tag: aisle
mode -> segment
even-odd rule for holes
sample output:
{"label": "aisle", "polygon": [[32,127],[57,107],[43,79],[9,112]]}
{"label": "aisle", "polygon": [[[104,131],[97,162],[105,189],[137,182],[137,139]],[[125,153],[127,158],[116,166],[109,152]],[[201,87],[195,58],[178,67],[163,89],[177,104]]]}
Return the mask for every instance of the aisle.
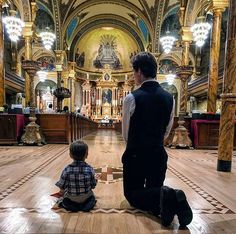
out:
{"label": "aisle", "polygon": [[167,228],[161,227],[159,219],[131,207],[123,196],[121,156],[125,146],[120,134],[111,130],[101,130],[84,138],[89,146],[88,162],[94,167],[97,173],[101,173],[101,178],[95,190],[98,202],[94,210],[89,213],[67,213],[63,210],[51,210],[57,199],[49,195],[57,191],[55,184],[60,175],[61,171],[71,160],[68,153],[68,145],[46,145],[42,147],[0,146],[0,233],[110,233],[130,234],[145,233],[236,233],[236,193],[235,189],[236,183],[236,164],[234,155],[233,173],[220,173],[215,170],[217,157],[216,151],[176,150],[168,149],[169,157],[169,166],[167,174],[166,184],[177,188],[185,189],[194,213],[193,221],[187,230],[178,230],[178,222],[176,217],[171,227]]}

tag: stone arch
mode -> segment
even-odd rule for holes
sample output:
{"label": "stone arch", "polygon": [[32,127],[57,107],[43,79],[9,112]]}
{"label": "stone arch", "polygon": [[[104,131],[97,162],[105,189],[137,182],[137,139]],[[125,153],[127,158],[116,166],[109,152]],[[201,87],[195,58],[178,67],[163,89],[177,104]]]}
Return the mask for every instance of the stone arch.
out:
{"label": "stone arch", "polygon": [[210,5],[211,2],[207,0],[189,0],[187,6],[186,5],[185,21],[185,25],[190,27],[194,24],[196,19],[198,15],[201,11],[203,9],[207,9]]}
{"label": "stone arch", "polygon": [[55,55],[53,51],[44,49],[45,48],[39,47],[41,48],[34,48],[32,58],[33,60],[37,60],[41,57],[46,56],[51,56],[55,58]]}
{"label": "stone arch", "polygon": [[[115,0],[114,0],[107,1],[112,4],[117,4],[126,7],[126,8],[131,10],[141,18],[145,23],[152,38],[153,35],[153,30],[149,20],[148,20],[143,12],[137,7],[133,4],[128,1],[122,0],[117,1]],[[82,12],[88,7],[102,3],[104,2],[102,0],[98,0],[96,1],[86,1],[80,5],[80,7],[74,10],[72,14],[68,17],[66,21],[64,22],[62,32],[62,37],[64,40],[66,33],[67,27],[68,27],[72,19],[77,15]],[[117,15],[115,18],[116,18],[119,16]]]}
{"label": "stone arch", "polygon": [[36,100],[36,105],[38,109],[39,107],[40,112],[42,112],[47,108],[50,103],[53,104],[53,109],[57,108],[56,107],[56,99],[54,95],[53,96],[53,91],[57,88],[57,84],[53,81],[48,79],[43,82],[38,82],[35,88]]}
{"label": "stone arch", "polygon": [[[160,57],[159,56],[159,61],[164,59],[168,59],[172,60],[178,64],[180,66],[182,63],[182,51],[180,50],[178,51],[176,51],[173,53],[168,54],[162,53]],[[196,63],[194,57],[194,56],[190,51],[189,56],[189,57],[191,65],[195,67]]]}

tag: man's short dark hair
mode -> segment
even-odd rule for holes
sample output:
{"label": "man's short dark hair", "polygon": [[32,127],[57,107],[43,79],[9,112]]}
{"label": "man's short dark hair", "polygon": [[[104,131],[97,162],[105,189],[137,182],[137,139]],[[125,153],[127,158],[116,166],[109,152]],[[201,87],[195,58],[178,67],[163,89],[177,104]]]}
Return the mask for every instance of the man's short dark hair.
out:
{"label": "man's short dark hair", "polygon": [[140,70],[145,78],[152,77],[150,78],[154,78],[156,77],[157,69],[157,65],[155,57],[150,53],[148,52],[140,52],[140,53],[133,57],[132,62],[132,66],[135,71],[138,71],[140,68]]}
{"label": "man's short dark hair", "polygon": [[75,160],[84,160],[86,154],[88,150],[88,146],[85,142],[79,140],[72,142],[70,145],[70,151],[71,157]]}
{"label": "man's short dark hair", "polygon": [[50,108],[52,108],[52,104],[51,103],[47,106]]}

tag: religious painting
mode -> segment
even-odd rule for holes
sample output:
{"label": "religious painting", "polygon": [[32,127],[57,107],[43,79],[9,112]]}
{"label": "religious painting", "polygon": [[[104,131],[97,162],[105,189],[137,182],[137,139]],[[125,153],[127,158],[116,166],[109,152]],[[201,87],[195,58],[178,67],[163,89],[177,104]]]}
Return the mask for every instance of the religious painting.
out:
{"label": "religious painting", "polygon": [[80,53],[78,48],[75,55],[75,61],[77,66],[81,68],[85,67],[84,66],[85,58],[85,52]]}
{"label": "religious painting", "polygon": [[106,64],[110,65],[111,69],[115,70],[123,68],[122,67],[122,66],[119,59],[117,54],[117,50],[116,37],[112,35],[102,35],[100,40],[100,44],[98,50],[98,54],[96,58],[93,62],[94,67],[99,69],[103,69],[104,68]]}
{"label": "religious painting", "polygon": [[108,81],[110,78],[110,76],[107,72],[104,76],[104,80]]}
{"label": "religious painting", "polygon": [[159,66],[159,73],[162,74],[175,73],[178,66],[178,64],[171,60],[167,59],[164,59],[160,61]]}
{"label": "religious painting", "polygon": [[39,58],[37,61],[41,63],[39,64],[42,70],[47,71],[55,71],[55,58],[54,58],[51,56],[46,56]]}
{"label": "religious painting", "polygon": [[103,89],[102,94],[102,102],[103,104],[107,103],[111,104],[112,100],[112,91],[109,89]]}

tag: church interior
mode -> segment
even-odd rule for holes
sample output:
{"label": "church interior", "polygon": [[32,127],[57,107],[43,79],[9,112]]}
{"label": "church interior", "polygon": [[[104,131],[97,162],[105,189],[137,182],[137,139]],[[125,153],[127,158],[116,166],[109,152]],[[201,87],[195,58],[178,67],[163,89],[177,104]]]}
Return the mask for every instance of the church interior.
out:
{"label": "church interior", "polygon": [[[0,0],[0,113],[0,233],[136,233],[236,233],[236,152],[235,122],[236,100],[236,5],[236,0],[42,0]],[[155,57],[158,67],[156,78],[162,88],[172,94],[175,101],[174,121],[170,134],[164,143],[168,156],[168,167],[165,184],[185,191],[189,203],[193,211],[193,221],[182,231],[176,216],[170,227],[161,226],[160,218],[131,206],[123,195],[123,171],[121,157],[125,148],[125,142],[122,137],[122,108],[124,98],[139,87],[135,85],[131,60],[141,51],[148,51]],[[95,208],[89,212],[71,213],[56,206],[56,198],[50,195],[57,192],[56,182],[65,166],[71,162],[69,154],[69,144],[79,138],[87,143],[89,148],[88,163],[92,165],[99,176],[98,184],[94,191],[97,201]]]}

